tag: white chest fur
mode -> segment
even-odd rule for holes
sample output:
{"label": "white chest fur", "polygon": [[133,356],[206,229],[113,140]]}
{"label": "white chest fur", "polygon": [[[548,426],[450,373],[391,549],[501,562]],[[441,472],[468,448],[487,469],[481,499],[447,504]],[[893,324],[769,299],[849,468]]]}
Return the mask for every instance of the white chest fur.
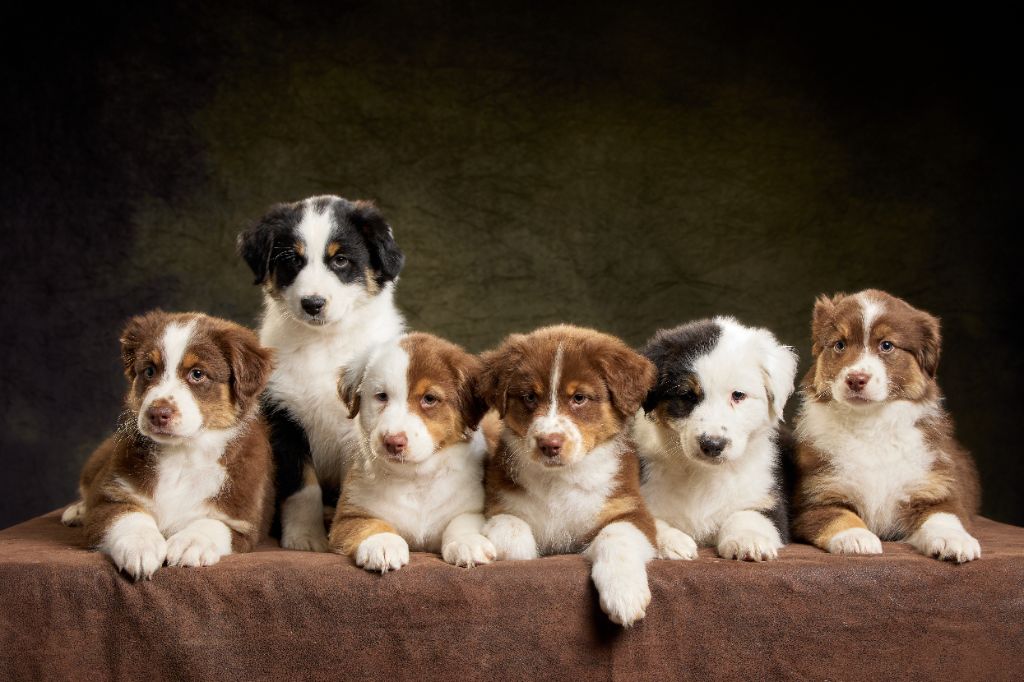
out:
{"label": "white chest fur", "polygon": [[520,518],[530,526],[541,554],[578,552],[592,532],[615,485],[615,478],[621,465],[620,458],[623,446],[618,439],[599,446],[574,465],[555,469],[547,469],[537,463],[525,462],[515,475],[520,488],[515,491],[502,493],[506,511]]}
{"label": "white chest fur", "polygon": [[798,436],[814,445],[828,460],[833,469],[828,484],[847,495],[853,500],[864,521],[873,532],[881,536],[887,536],[895,531],[896,511],[914,489],[925,482],[937,455],[929,448],[917,424],[921,419],[936,415],[935,405],[897,401],[866,410],[818,403],[805,404],[797,428]]}
{"label": "white chest fur", "polygon": [[485,452],[482,437],[467,443],[459,443],[436,453],[420,465],[391,466],[376,459],[368,463],[368,476],[350,479],[345,491],[346,500],[367,510],[374,516],[391,523],[414,551],[440,552],[443,532],[451,520],[463,513],[482,513],[484,502],[482,479]]}
{"label": "white chest fur", "polygon": [[267,305],[260,335],[261,342],[276,351],[275,368],[267,387],[277,401],[285,406],[302,425],[309,441],[314,464],[320,481],[336,488],[343,479],[350,457],[358,451],[358,435],[353,421],[347,418],[347,412],[338,395],[337,385],[341,368],[363,352],[401,333],[404,325],[393,303],[392,288],[388,286],[364,306],[353,310],[345,320],[325,328],[314,328],[283,315],[270,301]]}

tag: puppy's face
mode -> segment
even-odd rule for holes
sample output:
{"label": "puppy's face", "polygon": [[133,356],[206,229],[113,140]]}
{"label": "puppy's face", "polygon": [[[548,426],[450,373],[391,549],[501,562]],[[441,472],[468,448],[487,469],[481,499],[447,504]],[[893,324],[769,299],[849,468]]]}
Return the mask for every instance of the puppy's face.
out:
{"label": "puppy's face", "polygon": [[142,434],[159,443],[175,443],[191,439],[205,432],[230,428],[254,408],[271,370],[271,352],[260,346],[257,337],[251,331],[228,321],[197,314],[170,314],[157,311],[131,319],[121,336],[123,366],[130,385],[125,404],[136,416],[137,427]]}
{"label": "puppy's face", "polygon": [[658,333],[645,347],[644,354],[655,363],[658,374],[657,382],[645,400],[644,407],[649,417],[675,433],[679,443],[678,454],[704,464],[715,465],[742,457],[752,436],[772,428],[781,418],[786,401],[793,391],[797,360],[793,350],[778,343],[768,330],[745,327],[729,317],[691,323]]}
{"label": "puppy's face", "polygon": [[616,338],[595,331],[562,325],[540,329],[528,335],[512,335],[499,348],[483,355],[484,369],[478,390],[489,406],[497,410],[514,441],[514,450],[519,457],[552,468],[575,464],[596,447],[619,434],[628,418],[635,413],[655,377],[652,364]]}
{"label": "puppy's face", "polygon": [[868,290],[854,295],[837,295],[833,298],[822,297],[816,302],[812,327],[812,349],[816,362],[809,383],[817,400],[831,400],[854,407],[865,407],[895,400],[922,400],[933,389],[940,351],[940,335],[938,319],[884,292]]}
{"label": "puppy's face", "polygon": [[373,456],[396,465],[424,462],[448,446],[468,439],[482,417],[485,407],[472,393],[480,368],[479,359],[453,344],[429,334],[416,333],[406,335],[380,347],[363,363],[357,362],[343,371],[338,390],[349,411],[350,418],[358,418],[361,432]]}
{"label": "puppy's face", "polygon": [[263,285],[273,304],[290,317],[313,327],[329,326],[343,320],[350,310],[373,297],[388,283],[397,279],[405,259],[394,241],[391,229],[374,206],[367,202],[351,202],[337,197],[326,196],[310,198],[296,204],[282,204],[275,207],[253,227],[239,235],[238,250],[254,272],[256,283]]}

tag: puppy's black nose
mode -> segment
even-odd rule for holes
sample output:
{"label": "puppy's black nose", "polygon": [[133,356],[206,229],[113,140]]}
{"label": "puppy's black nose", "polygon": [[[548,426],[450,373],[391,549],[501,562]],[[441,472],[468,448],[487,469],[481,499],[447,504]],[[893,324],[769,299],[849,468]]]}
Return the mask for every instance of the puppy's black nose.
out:
{"label": "puppy's black nose", "polygon": [[698,439],[698,443],[703,454],[709,457],[716,458],[720,456],[729,442],[728,438],[718,437],[713,437],[706,435],[701,435]]}
{"label": "puppy's black nose", "polygon": [[311,316],[315,316],[320,313],[326,304],[326,298],[319,296],[308,296],[301,299],[301,305],[304,311]]}

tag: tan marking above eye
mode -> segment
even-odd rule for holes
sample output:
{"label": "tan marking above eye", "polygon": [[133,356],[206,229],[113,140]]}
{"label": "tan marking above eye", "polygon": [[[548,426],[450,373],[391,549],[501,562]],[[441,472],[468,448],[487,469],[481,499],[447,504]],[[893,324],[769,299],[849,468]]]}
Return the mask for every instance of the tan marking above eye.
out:
{"label": "tan marking above eye", "polygon": [[341,244],[337,242],[330,242],[326,248],[326,252],[329,258],[333,258],[334,256],[338,254],[341,249]]}
{"label": "tan marking above eye", "polygon": [[300,241],[296,241],[293,246],[293,249],[297,255],[301,256],[305,256],[305,247],[304,243]]}

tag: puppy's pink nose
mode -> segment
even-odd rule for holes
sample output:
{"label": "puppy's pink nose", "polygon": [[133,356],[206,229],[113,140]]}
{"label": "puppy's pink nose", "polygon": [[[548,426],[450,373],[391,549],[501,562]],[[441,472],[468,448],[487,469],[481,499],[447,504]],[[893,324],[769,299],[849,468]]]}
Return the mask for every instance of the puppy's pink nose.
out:
{"label": "puppy's pink nose", "polygon": [[173,416],[173,411],[170,407],[164,406],[156,406],[148,408],[147,417],[151,425],[156,428],[161,429],[165,428],[170,422]]}
{"label": "puppy's pink nose", "polygon": [[552,458],[558,456],[564,443],[564,436],[557,434],[547,434],[536,437],[537,446],[545,456]]}
{"label": "puppy's pink nose", "polygon": [[871,375],[861,372],[852,372],[846,375],[845,383],[852,392],[860,392],[871,379]]}
{"label": "puppy's pink nose", "polygon": [[405,449],[407,447],[408,441],[406,434],[402,431],[401,433],[388,435],[384,437],[384,445],[388,452],[393,455],[400,455]]}

